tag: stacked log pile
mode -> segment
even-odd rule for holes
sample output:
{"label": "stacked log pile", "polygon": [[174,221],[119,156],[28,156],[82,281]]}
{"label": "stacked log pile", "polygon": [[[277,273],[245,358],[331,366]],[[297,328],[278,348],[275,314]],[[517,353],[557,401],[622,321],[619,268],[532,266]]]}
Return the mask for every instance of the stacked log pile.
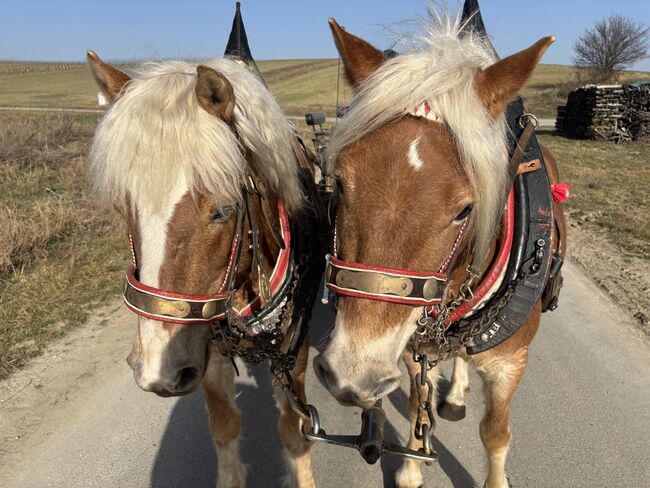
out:
{"label": "stacked log pile", "polygon": [[624,86],[625,96],[628,106],[628,110],[626,124],[629,129],[632,139],[645,142],[650,142],[650,84],[643,84],[639,86],[634,86],[628,85]]}
{"label": "stacked log pile", "polygon": [[627,85],[586,85],[571,92],[568,97],[566,105],[557,108],[556,129],[571,138],[586,139],[602,139],[617,142],[623,142],[631,140],[650,140],[650,85],[637,86]]}

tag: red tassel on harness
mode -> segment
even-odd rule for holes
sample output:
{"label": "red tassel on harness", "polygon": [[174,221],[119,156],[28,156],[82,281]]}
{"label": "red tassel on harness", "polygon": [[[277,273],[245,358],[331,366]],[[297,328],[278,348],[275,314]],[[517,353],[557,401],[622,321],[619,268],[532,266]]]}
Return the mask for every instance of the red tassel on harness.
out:
{"label": "red tassel on harness", "polygon": [[570,189],[569,184],[557,183],[552,185],[551,186],[551,191],[554,202],[562,203],[569,197]]}

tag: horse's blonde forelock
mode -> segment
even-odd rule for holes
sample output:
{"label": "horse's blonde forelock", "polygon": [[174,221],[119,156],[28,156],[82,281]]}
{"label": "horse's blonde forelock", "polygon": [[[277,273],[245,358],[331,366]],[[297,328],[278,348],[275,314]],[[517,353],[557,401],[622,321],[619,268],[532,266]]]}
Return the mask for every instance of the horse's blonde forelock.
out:
{"label": "horse's blonde forelock", "polygon": [[384,62],[375,73],[361,83],[354,96],[349,110],[336,126],[328,152],[329,165],[334,166],[338,155],[341,151],[377,129],[410,113],[425,100],[440,117],[440,121],[448,126],[452,133],[462,157],[465,170],[472,184],[475,204],[470,225],[474,232],[473,251],[478,263],[487,255],[501,212],[508,180],[508,164],[506,146],[506,127],[503,115],[492,118],[477,93],[474,82],[476,73],[495,61],[493,52],[484,39],[474,35],[462,33],[461,17],[431,12],[422,23],[421,33],[407,38],[408,45],[404,54]]}
{"label": "horse's blonde forelock", "polygon": [[196,65],[180,61],[145,63],[128,84],[118,100],[108,111],[98,125],[90,153],[90,160],[96,189],[110,200],[122,199],[127,195],[136,208],[141,205],[156,209],[161,208],[174,188],[184,184],[191,191],[208,191],[224,204],[240,201],[243,178],[246,166],[246,149],[251,152],[256,170],[282,199],[289,212],[296,212],[302,204],[297,165],[290,139],[295,132],[271,93],[256,76],[233,60],[222,58],[205,63],[224,75],[232,85],[235,95],[234,131],[225,122],[201,109],[195,93]]}

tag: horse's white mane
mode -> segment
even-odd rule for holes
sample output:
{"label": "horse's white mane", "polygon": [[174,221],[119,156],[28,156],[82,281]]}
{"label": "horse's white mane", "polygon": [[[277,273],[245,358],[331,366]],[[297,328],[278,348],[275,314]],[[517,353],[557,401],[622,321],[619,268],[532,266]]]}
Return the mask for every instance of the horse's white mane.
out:
{"label": "horse's white mane", "polygon": [[136,208],[143,204],[154,211],[161,208],[167,196],[181,183],[194,192],[198,189],[214,194],[220,203],[226,205],[240,200],[245,164],[245,153],[248,149],[253,155],[256,170],[280,196],[289,212],[298,211],[302,202],[297,166],[290,140],[294,131],[271,93],[256,76],[233,60],[222,58],[205,63],[224,75],[233,87],[236,99],[234,125],[240,141],[228,125],[202,108],[195,95],[196,65],[178,61],[169,61],[145,64],[127,86],[117,101],[104,116],[97,129],[90,156],[96,189],[110,199],[129,197]]}
{"label": "horse's white mane", "polygon": [[507,183],[506,125],[503,116],[492,119],[477,94],[473,80],[478,70],[495,62],[493,52],[484,39],[464,33],[460,35],[462,27],[460,16],[453,16],[447,13],[438,14],[430,10],[427,18],[421,20],[421,33],[407,38],[406,53],[386,61],[379,69],[358,87],[347,114],[337,124],[329,148],[329,163],[333,166],[339,152],[380,127],[407,114],[426,101],[453,133],[462,156],[466,171],[474,187],[475,204],[471,223],[475,233],[474,253],[480,259],[485,256],[496,227]]}

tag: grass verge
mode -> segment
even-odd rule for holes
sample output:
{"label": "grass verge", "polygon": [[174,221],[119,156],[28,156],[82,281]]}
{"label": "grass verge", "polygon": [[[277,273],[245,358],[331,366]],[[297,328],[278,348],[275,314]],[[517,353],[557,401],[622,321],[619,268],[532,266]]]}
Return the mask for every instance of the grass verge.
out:
{"label": "grass verge", "polygon": [[650,227],[647,222],[650,211],[650,144],[630,143],[623,145],[616,145],[608,142],[575,140],[564,138],[550,131],[546,132],[541,131],[540,139],[557,158],[559,162],[562,180],[571,185],[571,196],[565,204],[567,212],[574,224],[599,234],[606,233],[612,241],[628,255],[650,261]]}
{"label": "grass verge", "polygon": [[112,213],[97,207],[88,193],[89,183],[86,170],[85,154],[97,120],[96,116],[2,113],[0,120],[0,378],[8,375],[32,356],[36,355],[48,341],[84,321],[95,306],[118,293],[127,257],[124,230]]}

